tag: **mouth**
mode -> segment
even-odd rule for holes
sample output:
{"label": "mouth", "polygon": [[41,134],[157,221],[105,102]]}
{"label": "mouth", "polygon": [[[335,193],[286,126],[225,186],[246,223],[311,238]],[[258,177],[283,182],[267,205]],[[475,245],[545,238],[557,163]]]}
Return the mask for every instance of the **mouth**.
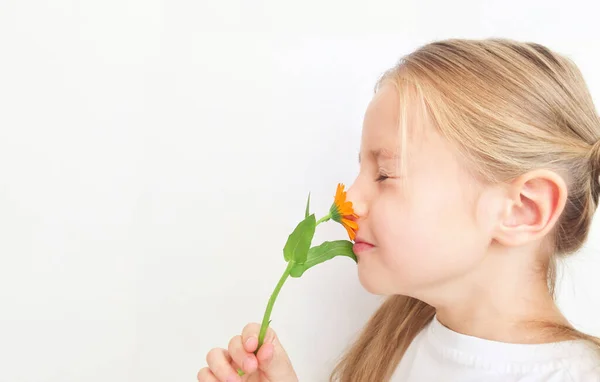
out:
{"label": "mouth", "polygon": [[374,245],[360,239],[356,239],[354,244],[353,247],[353,251],[357,256],[359,253],[363,253],[370,250],[374,248]]}

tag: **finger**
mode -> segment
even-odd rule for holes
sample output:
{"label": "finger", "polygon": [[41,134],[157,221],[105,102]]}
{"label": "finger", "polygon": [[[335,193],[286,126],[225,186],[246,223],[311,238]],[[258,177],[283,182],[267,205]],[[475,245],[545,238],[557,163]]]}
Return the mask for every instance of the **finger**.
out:
{"label": "finger", "polygon": [[260,330],[260,325],[257,323],[250,323],[243,328],[242,335],[242,340],[244,347],[247,352],[255,352],[258,347],[258,338]]}
{"label": "finger", "polygon": [[[268,326],[262,345],[256,354],[258,363],[258,368],[264,372],[271,380],[284,380],[289,377],[290,373],[293,373],[293,368],[287,354],[281,345],[275,332]],[[254,351],[257,347],[252,338],[254,336],[258,337],[260,327],[257,323],[247,324],[243,331],[242,340],[250,343],[246,350]]]}
{"label": "finger", "polygon": [[274,345],[271,343],[265,343],[261,347],[257,353],[257,358],[259,363],[259,367],[263,370],[268,370],[273,360],[274,352]]}
{"label": "finger", "polygon": [[[250,323],[243,329],[242,334],[242,339],[244,346],[245,350],[249,352],[255,352],[258,347],[258,339],[260,331],[260,324],[256,323]],[[263,343],[277,343],[278,341],[277,337],[274,331],[268,326],[265,335],[263,339]]]}
{"label": "finger", "polygon": [[207,355],[206,360],[211,371],[215,375],[219,381],[224,382],[241,382],[241,379],[236,370],[232,367],[231,363],[232,361],[231,357],[225,349],[215,348],[210,351]]}
{"label": "finger", "polygon": [[208,367],[202,369],[198,372],[197,377],[198,382],[219,382],[215,375],[212,373]]}
{"label": "finger", "polygon": [[261,370],[273,380],[284,380],[290,377],[290,374],[294,373],[291,363],[285,351],[278,342],[273,343],[265,342],[260,348],[257,353],[258,367]]}
{"label": "finger", "polygon": [[252,352],[247,352],[244,348],[241,336],[235,336],[230,340],[228,347],[228,351],[234,362],[242,366],[242,370],[246,373],[252,373],[257,369],[258,363],[255,356]]}

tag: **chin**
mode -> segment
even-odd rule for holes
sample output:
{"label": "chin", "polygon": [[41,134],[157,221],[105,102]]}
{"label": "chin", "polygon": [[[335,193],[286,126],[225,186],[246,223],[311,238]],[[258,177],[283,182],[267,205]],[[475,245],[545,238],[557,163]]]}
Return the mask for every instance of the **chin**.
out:
{"label": "chin", "polygon": [[370,293],[376,295],[386,295],[383,286],[381,282],[381,278],[374,273],[366,270],[361,266],[359,260],[358,270],[358,274],[359,280],[364,289]]}

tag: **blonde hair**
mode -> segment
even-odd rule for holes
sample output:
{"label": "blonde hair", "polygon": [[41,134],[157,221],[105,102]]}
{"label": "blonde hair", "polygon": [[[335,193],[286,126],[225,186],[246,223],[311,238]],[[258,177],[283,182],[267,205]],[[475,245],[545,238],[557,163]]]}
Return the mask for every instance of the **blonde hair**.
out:
{"label": "blonde hair", "polygon": [[[441,134],[455,145],[470,165],[470,170],[481,179],[492,183],[507,181],[534,169],[545,168],[556,171],[564,178],[568,188],[567,203],[550,238],[551,258],[547,266],[547,276],[550,293],[554,296],[557,259],[577,251],[587,239],[593,215],[598,205],[600,166],[600,121],[588,89],[578,68],[571,60],[539,44],[503,39],[470,40],[451,39],[430,43],[403,57],[397,65],[386,72],[377,83],[375,91],[385,83],[394,84],[400,92],[403,108],[407,103],[407,86],[412,86]],[[422,301],[410,297],[397,295],[388,298],[370,319],[351,348],[344,355],[332,373],[330,380],[360,382],[389,380],[407,348],[415,337],[434,317],[435,309]],[[562,337],[589,340],[600,347],[600,340],[569,327],[547,322],[546,327]],[[407,134],[401,120],[400,125],[403,137]]]}

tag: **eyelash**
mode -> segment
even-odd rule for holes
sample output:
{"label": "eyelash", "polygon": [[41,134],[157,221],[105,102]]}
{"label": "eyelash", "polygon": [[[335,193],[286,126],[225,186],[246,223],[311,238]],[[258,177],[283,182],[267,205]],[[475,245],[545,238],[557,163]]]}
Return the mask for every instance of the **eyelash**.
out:
{"label": "eyelash", "polygon": [[384,174],[379,174],[379,175],[376,180],[377,182],[381,182],[387,179],[389,179],[389,176],[388,176]]}

